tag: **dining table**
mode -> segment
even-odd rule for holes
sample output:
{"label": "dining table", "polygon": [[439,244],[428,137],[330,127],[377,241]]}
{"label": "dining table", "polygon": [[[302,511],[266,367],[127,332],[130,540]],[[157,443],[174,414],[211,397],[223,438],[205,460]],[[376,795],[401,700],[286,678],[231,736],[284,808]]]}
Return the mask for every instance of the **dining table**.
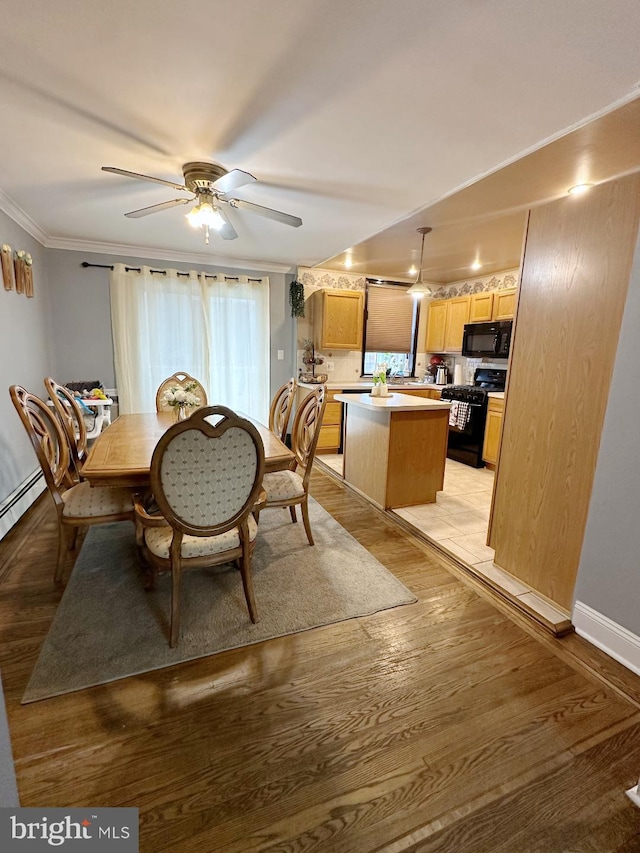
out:
{"label": "dining table", "polygon": [[[130,487],[145,487],[149,486],[151,461],[154,450],[160,438],[175,421],[173,412],[122,414],[111,423],[96,439],[81,469],[82,476],[93,486]],[[296,459],[293,453],[267,426],[252,418],[243,414],[257,429],[262,439],[265,453],[265,473],[289,469]]]}

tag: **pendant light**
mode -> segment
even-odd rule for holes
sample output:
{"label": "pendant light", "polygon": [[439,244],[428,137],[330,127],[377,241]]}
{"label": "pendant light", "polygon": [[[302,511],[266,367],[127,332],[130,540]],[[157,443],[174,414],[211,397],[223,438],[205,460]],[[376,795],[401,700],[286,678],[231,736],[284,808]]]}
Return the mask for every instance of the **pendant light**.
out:
{"label": "pendant light", "polygon": [[433,292],[429,286],[423,282],[422,273],[424,246],[424,239],[426,234],[432,231],[432,227],[421,227],[416,230],[422,235],[422,243],[420,261],[420,265],[416,281],[407,291],[410,295],[416,298],[422,298],[425,296],[433,296]]}

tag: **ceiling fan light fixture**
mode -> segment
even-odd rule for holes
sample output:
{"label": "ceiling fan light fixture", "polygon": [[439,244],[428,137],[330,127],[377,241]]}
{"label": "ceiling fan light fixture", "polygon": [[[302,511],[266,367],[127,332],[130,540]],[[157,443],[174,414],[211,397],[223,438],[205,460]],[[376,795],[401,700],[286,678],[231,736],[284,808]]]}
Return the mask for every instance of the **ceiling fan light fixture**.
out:
{"label": "ceiling fan light fixture", "polygon": [[409,287],[407,291],[412,297],[420,299],[426,296],[428,297],[433,296],[433,290],[423,281],[422,268],[423,264],[424,242],[425,235],[433,230],[432,228],[427,226],[416,229],[422,236],[422,240],[420,260],[420,265],[417,278],[415,283]]}
{"label": "ceiling fan light fixture", "polygon": [[218,231],[224,226],[225,221],[219,211],[213,205],[210,201],[204,200],[199,203],[190,211],[186,214],[186,218],[192,226],[196,228],[206,226]]}

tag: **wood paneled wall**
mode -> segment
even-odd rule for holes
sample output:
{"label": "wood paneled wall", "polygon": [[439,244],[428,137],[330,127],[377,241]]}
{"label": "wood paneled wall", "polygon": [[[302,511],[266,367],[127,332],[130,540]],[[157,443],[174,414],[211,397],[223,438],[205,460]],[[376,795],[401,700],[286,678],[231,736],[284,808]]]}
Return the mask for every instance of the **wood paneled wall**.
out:
{"label": "wood paneled wall", "polygon": [[567,610],[571,607],[599,445],[640,216],[640,175],[634,175],[594,188],[584,197],[567,197],[531,211],[523,264],[517,319],[489,539],[496,552],[494,562]]}

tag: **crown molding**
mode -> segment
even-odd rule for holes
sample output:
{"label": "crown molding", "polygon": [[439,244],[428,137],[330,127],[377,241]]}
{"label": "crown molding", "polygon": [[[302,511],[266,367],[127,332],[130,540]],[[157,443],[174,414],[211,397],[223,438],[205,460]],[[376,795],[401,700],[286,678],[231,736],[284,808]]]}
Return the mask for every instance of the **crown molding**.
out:
{"label": "crown molding", "polygon": [[28,214],[13,201],[5,192],[0,189],[0,209],[5,213],[18,225],[43,246],[47,246],[47,235]]}
{"label": "crown molding", "polygon": [[133,245],[97,242],[67,238],[49,237],[43,245],[48,248],[125,257],[178,262],[189,264],[216,266],[260,272],[289,273],[294,273],[296,268],[295,264],[285,264],[215,255],[208,253],[187,253]]}

